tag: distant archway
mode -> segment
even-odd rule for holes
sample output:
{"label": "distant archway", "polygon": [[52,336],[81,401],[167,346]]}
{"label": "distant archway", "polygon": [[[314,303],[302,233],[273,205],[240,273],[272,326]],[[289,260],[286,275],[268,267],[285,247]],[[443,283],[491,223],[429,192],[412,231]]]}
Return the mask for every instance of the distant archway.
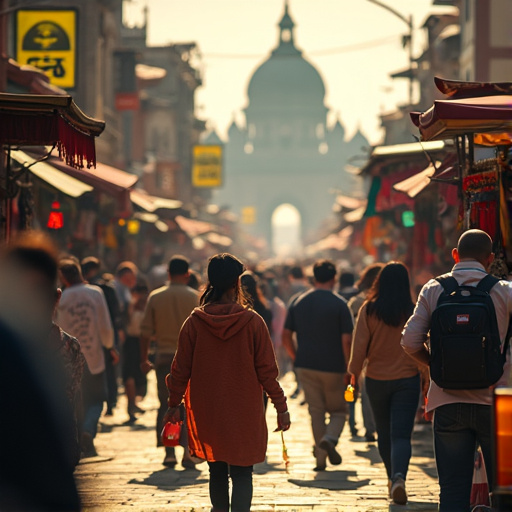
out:
{"label": "distant archway", "polygon": [[300,256],[302,251],[301,228],[301,216],[299,210],[294,206],[288,203],[284,203],[277,207],[272,214],[271,220],[272,232],[272,247],[274,255],[279,258],[296,257]]}

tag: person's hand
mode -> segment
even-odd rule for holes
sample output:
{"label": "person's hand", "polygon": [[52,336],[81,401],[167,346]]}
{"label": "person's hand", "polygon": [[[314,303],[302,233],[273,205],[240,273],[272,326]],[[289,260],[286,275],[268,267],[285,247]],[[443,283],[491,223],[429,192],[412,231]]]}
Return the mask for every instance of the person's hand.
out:
{"label": "person's hand", "polygon": [[174,407],[169,407],[166,412],[164,416],[163,421],[165,423],[169,422],[174,423],[178,423],[182,421],[182,417],[181,408],[180,406],[176,406]]}
{"label": "person's hand", "polygon": [[274,431],[285,431],[289,429],[291,424],[289,412],[285,410],[285,412],[277,414],[277,423],[278,425],[276,430]]}
{"label": "person's hand", "polygon": [[152,363],[148,360],[146,358],[146,360],[141,362],[140,365],[141,371],[145,374],[149,373],[153,368],[154,367]]}
{"label": "person's hand", "polygon": [[355,387],[356,387],[357,380],[355,375],[350,373],[345,373],[344,376],[344,388],[345,388],[350,384]]}
{"label": "person's hand", "polygon": [[110,350],[111,361],[113,365],[114,365],[118,364],[120,360],[120,356],[118,351],[116,351],[118,350],[114,348]]}

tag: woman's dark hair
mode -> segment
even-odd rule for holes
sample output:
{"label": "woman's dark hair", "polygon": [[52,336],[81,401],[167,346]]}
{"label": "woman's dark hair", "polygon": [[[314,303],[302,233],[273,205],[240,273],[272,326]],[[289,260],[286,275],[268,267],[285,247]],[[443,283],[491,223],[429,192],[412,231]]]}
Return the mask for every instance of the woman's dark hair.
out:
{"label": "woman's dark hair", "polygon": [[246,307],[249,304],[246,295],[238,282],[238,279],[245,269],[243,263],[234,256],[228,253],[223,253],[212,256],[208,261],[207,272],[208,282],[205,290],[200,299],[200,305],[206,305],[218,301],[226,291],[235,286],[236,286],[236,292],[235,296],[238,303]]}
{"label": "woman's dark hair", "polygon": [[243,289],[250,300],[250,305],[257,311],[257,306],[261,306],[264,308],[268,307],[266,299],[264,296],[260,287],[260,283],[259,279],[252,271],[246,271],[241,275],[240,282]]}
{"label": "woman's dark hair", "polygon": [[379,263],[374,263],[366,267],[362,272],[359,279],[355,284],[359,291],[365,291],[371,289],[372,286],[379,273],[385,264],[378,262]]}
{"label": "woman's dark hair", "polygon": [[389,262],[381,270],[367,296],[368,310],[368,315],[374,315],[386,324],[394,327],[403,326],[413,312],[414,306],[411,296],[409,274],[407,268],[402,262]]}

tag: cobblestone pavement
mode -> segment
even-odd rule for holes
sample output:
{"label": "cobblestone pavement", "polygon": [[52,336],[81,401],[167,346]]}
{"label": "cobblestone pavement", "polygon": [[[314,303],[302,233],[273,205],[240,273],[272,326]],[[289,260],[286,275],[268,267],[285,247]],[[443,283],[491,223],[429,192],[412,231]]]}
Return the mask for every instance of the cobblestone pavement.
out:
{"label": "cobblestone pavement", "polygon": [[[344,458],[341,466],[329,466],[325,472],[313,472],[315,462],[312,452],[312,437],[307,406],[300,405],[301,394],[298,399],[288,399],[293,426],[284,435],[290,461],[288,474],[282,459],[281,435],[273,432],[276,420],[275,409],[269,404],[268,410],[269,440],[266,461],[255,466],[254,483],[253,512],[279,511],[300,512],[306,511],[339,512],[351,511],[388,512],[414,511],[433,512],[437,510],[438,484],[433,456],[431,426],[416,424],[413,436],[413,452],[407,482],[409,501],[405,506],[394,505],[387,497],[387,478],[375,443],[369,444],[362,438],[351,438],[347,425],[337,447]],[[184,469],[179,463],[173,469],[162,466],[163,448],[156,448],[154,427],[157,405],[155,379],[152,371],[149,376],[148,394],[139,405],[147,411],[132,425],[127,424],[126,401],[122,396],[113,416],[100,418],[101,429],[95,441],[99,457],[83,459],[76,469],[76,477],[85,512],[114,511],[152,512],[161,511],[184,512],[205,512],[210,510],[208,492],[208,466],[204,461],[193,469]],[[289,373],[281,381],[288,397],[294,388],[293,374]],[[356,408],[358,425],[363,433],[360,409]],[[177,459],[181,459],[182,449],[177,447]]]}

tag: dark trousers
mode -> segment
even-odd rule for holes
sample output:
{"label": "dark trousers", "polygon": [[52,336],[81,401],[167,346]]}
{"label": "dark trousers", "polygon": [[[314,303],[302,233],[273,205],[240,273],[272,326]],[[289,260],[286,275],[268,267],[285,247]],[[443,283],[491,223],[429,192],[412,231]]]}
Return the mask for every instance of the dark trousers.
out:
{"label": "dark trousers", "polygon": [[117,366],[112,363],[112,357],[109,350],[104,349],[105,365],[105,371],[106,385],[107,395],[106,400],[108,408],[114,408],[117,404],[118,394],[117,371]]}
{"label": "dark trousers", "polygon": [[230,509],[229,484],[229,477],[231,477],[232,483],[231,508],[231,512],[249,512],[251,505],[253,492],[252,477],[253,466],[243,466],[229,465],[225,462],[217,461],[215,462],[208,462],[210,475],[209,489],[213,512],[228,512]]}
{"label": "dark trousers", "polygon": [[97,432],[97,427],[103,408],[103,404],[106,399],[106,381],[105,372],[101,372],[97,374],[92,375],[85,364],[81,385],[82,395],[83,413],[82,432],[86,432],[94,438]]}
{"label": "dark trousers", "polygon": [[494,478],[494,470],[492,460],[492,417],[491,406],[466,403],[454,403],[441,406],[435,409],[433,426],[435,455],[440,487],[440,512],[466,512],[470,510],[470,501],[475,451],[479,443],[486,466],[489,488],[493,490]]}
{"label": "dark trousers", "polygon": [[375,420],[378,439],[378,450],[386,468],[387,474],[389,479],[399,476],[406,478],[412,451],[411,439],[420,392],[420,378],[419,374],[413,377],[391,380],[377,380],[366,377],[366,388],[373,412]]}

